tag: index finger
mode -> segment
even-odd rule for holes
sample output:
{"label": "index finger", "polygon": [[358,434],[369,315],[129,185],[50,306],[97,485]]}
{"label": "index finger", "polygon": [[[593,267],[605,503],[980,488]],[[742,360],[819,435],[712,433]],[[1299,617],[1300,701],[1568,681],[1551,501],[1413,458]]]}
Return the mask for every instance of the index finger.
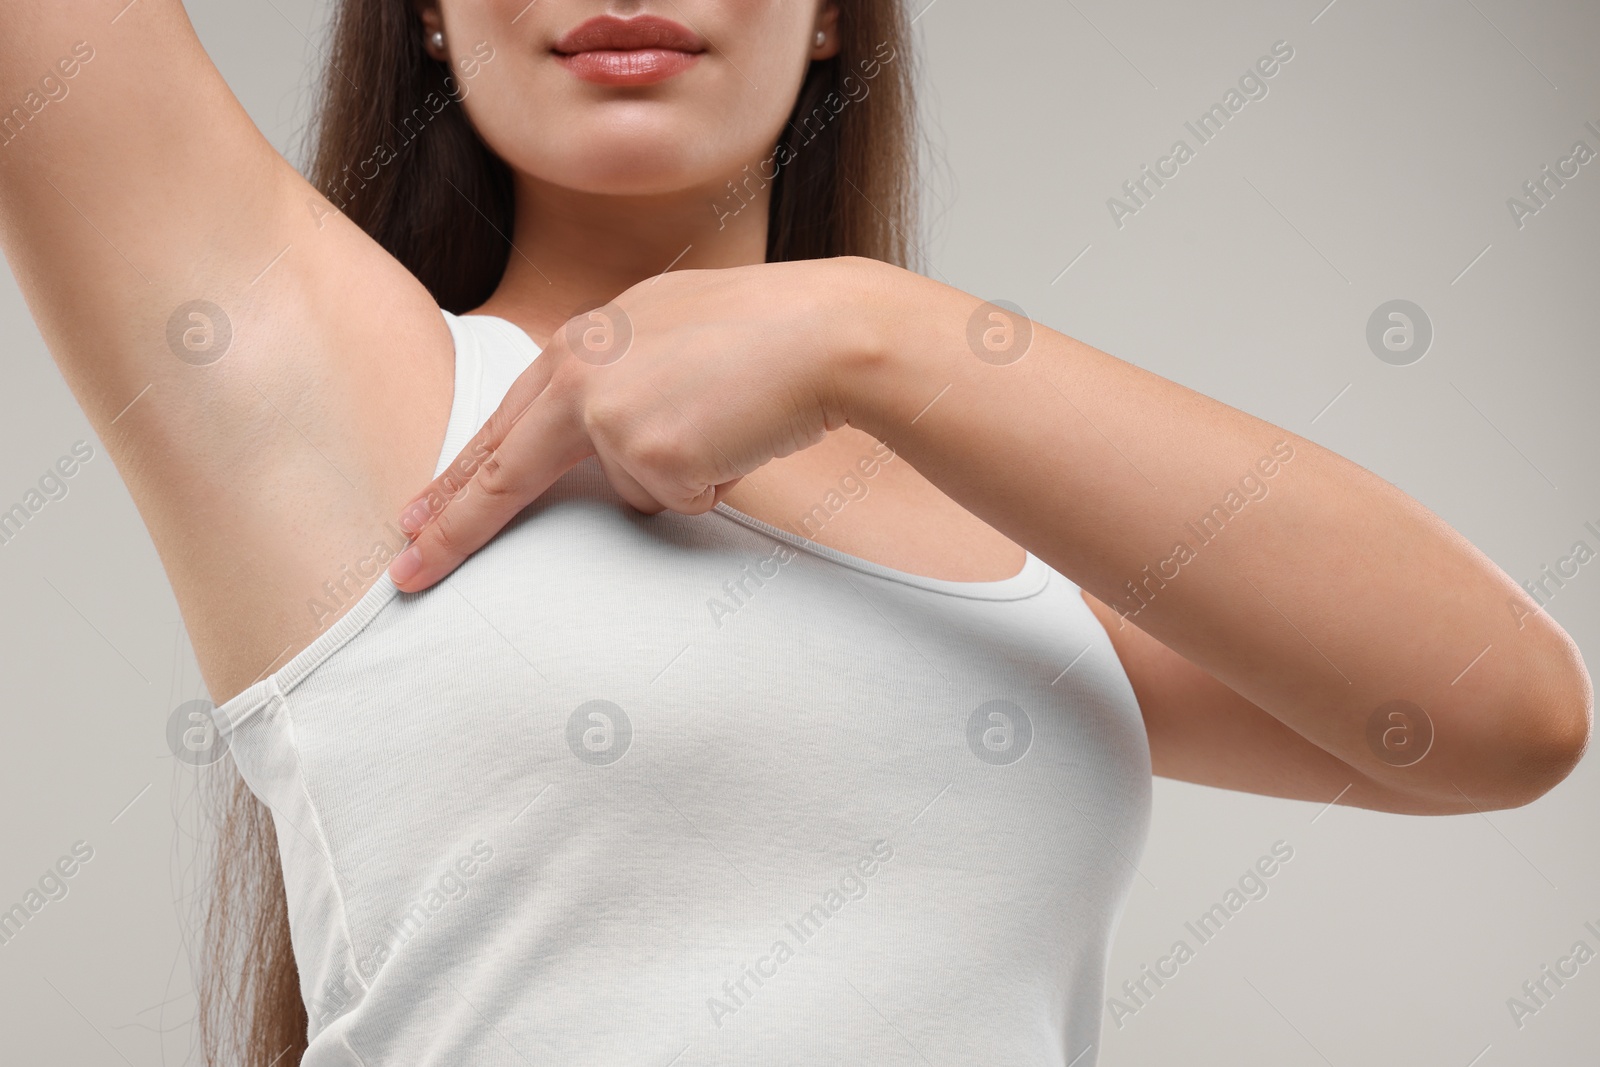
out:
{"label": "index finger", "polygon": [[403,532],[413,537],[434,518],[461,489],[468,484],[482,461],[494,452],[511,426],[517,422],[548,385],[559,357],[546,346],[514,380],[495,411],[477,430],[448,466],[441,471],[401,509],[399,524]]}
{"label": "index finger", "polygon": [[404,508],[399,522],[403,531],[414,537],[413,543],[390,563],[389,575],[398,587],[413,592],[428,588],[449,574],[572,466],[589,453],[588,442],[579,424],[546,391],[553,362],[540,357],[513,385],[503,401],[450,465]]}

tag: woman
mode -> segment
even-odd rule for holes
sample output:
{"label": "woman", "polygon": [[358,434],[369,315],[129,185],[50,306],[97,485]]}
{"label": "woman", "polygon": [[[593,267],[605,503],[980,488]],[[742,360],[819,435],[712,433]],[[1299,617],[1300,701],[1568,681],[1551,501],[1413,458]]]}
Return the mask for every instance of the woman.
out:
{"label": "woman", "polygon": [[225,838],[217,946],[242,950],[243,978],[218,968],[205,1030],[210,1062],[392,1063],[1093,1063],[1109,941],[1146,831],[1151,773],[1238,790],[1422,815],[1527,804],[1565,777],[1587,744],[1592,689],[1575,646],[1499,569],[1414,500],[1320,447],[904,267],[911,223],[907,16],[892,0],[345,1],[333,40],[313,185],[261,139],[205,57],[177,0],[107,4],[8,0],[0,100],[21,100],[0,153],[3,247],[50,349],[133,494],[171,578],[229,750],[250,788]]}

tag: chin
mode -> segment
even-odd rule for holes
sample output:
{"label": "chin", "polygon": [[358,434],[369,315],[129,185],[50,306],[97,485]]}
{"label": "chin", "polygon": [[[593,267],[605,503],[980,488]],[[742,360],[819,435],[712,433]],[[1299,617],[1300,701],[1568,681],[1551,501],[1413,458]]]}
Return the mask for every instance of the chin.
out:
{"label": "chin", "polygon": [[692,137],[679,125],[654,121],[642,128],[637,124],[585,120],[572,126],[583,131],[582,136],[560,146],[560,150],[528,165],[527,172],[556,186],[600,195],[623,196],[669,195],[696,188],[715,189],[739,173],[742,157],[727,152],[725,145],[713,153],[705,151],[704,128]]}

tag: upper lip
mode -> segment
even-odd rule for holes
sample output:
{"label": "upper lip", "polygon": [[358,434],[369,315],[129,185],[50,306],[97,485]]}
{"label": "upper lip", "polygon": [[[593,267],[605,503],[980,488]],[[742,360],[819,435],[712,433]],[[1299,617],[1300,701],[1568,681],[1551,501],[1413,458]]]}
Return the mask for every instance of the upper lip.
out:
{"label": "upper lip", "polygon": [[677,22],[651,15],[645,15],[627,19],[604,15],[589,19],[566,33],[552,47],[556,53],[567,55],[590,51],[624,51],[651,48],[697,53],[705,51],[706,44],[700,36]]}

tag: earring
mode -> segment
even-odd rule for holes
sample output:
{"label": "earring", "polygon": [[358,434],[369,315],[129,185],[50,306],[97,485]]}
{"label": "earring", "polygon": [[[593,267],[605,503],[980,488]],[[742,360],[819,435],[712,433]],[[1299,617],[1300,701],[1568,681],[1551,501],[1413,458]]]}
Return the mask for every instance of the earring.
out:
{"label": "earring", "polygon": [[817,30],[814,39],[814,45],[819,48],[825,45],[827,38],[826,33],[821,30]]}
{"label": "earring", "polygon": [[443,32],[439,30],[435,30],[431,35],[430,41],[435,49],[442,50],[444,47],[444,36]]}

